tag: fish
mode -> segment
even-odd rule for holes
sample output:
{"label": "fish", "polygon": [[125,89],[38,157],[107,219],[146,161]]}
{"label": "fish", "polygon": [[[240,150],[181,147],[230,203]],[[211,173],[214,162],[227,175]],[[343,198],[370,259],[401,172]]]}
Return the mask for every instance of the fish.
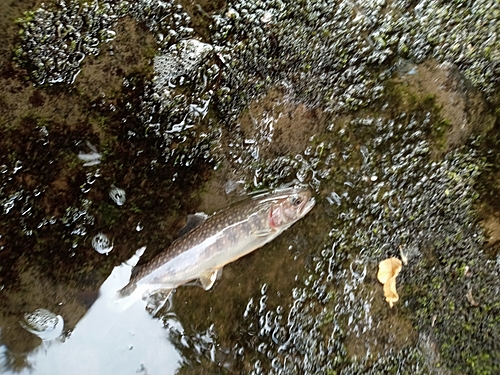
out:
{"label": "fish", "polygon": [[123,298],[135,295],[145,299],[149,296],[160,291],[167,296],[171,290],[198,279],[205,290],[209,290],[214,284],[224,266],[256,250],[274,239],[311,211],[315,204],[311,191],[301,187],[288,187],[257,195],[227,208],[210,216],[196,215],[191,218],[199,224],[193,229],[176,240],[164,251],[144,265],[134,267],[129,283],[118,291],[118,297]]}

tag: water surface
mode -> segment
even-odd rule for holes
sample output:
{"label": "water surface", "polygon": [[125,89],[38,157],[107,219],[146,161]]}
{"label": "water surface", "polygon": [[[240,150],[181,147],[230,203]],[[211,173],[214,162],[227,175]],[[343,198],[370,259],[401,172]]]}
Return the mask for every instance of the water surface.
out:
{"label": "water surface", "polygon": [[[499,78],[498,2],[492,1],[461,2],[409,1],[259,2],[198,3],[143,1],[132,2],[12,2],[0,16],[2,24],[0,112],[0,294],[0,369],[1,373],[66,374],[77,368],[86,373],[135,373],[414,374],[497,373],[500,367],[498,218],[497,193]],[[148,247],[140,262],[145,262],[169,246],[189,214],[200,211],[212,214],[255,190],[273,188],[292,182],[310,186],[319,202],[310,214],[270,244],[228,266],[211,291],[188,285],[175,290],[170,306],[153,318],[140,302],[123,312],[109,310],[105,292],[127,282],[114,276],[139,247]],[[390,256],[408,259],[396,281],[400,300],[390,309],[376,276],[378,262]],[[24,316],[41,308],[64,320],[62,336],[44,341],[21,326]],[[92,306],[80,297],[100,289],[104,294]]]}

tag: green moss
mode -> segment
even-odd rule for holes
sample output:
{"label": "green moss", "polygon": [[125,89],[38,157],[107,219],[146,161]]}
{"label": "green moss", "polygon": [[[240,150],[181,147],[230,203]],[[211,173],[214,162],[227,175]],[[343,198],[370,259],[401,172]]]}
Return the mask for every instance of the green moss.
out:
{"label": "green moss", "polygon": [[[23,27],[30,23],[33,19],[35,15],[35,11],[25,11],[23,14],[23,16],[19,18],[14,21],[15,23]],[[24,31],[21,28],[20,32]]]}

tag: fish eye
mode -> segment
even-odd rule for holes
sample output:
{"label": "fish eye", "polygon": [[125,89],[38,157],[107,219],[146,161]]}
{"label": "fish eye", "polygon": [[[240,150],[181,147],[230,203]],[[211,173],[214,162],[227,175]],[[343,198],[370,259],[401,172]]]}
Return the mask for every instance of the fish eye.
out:
{"label": "fish eye", "polygon": [[303,200],[302,198],[298,197],[297,198],[296,196],[292,198],[292,205],[296,207],[300,206],[302,204]]}

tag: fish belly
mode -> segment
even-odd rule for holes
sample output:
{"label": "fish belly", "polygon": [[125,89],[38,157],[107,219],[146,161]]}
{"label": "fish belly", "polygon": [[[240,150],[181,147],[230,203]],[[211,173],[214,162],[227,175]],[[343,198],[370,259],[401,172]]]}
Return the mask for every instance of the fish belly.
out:
{"label": "fish belly", "polygon": [[271,231],[266,235],[256,235],[254,230],[243,225],[239,227],[228,228],[217,235],[206,239],[166,263],[138,282],[137,285],[144,284],[159,286],[166,289],[174,288],[195,279],[198,279],[204,272],[212,270],[217,270],[221,268],[225,265],[257,249],[273,239],[281,233],[281,231]]}

